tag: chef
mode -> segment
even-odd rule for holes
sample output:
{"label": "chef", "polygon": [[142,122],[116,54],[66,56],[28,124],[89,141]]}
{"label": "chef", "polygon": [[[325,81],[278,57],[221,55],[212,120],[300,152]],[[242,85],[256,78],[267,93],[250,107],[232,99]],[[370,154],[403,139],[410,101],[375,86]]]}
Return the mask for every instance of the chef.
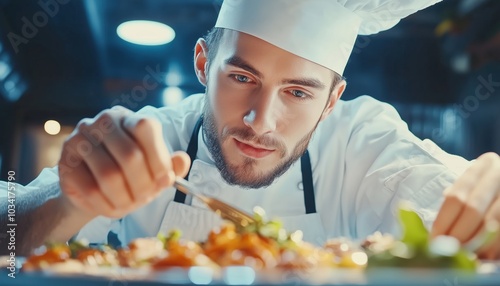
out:
{"label": "chef", "polygon": [[[472,162],[446,153],[429,140],[421,141],[410,132],[393,107],[367,96],[361,96],[351,101],[339,99],[347,85],[342,75],[358,34],[371,34],[393,27],[401,18],[438,1],[342,0],[225,0],[215,26],[206,37],[198,40],[194,50],[194,71],[207,92],[189,97],[176,106],[160,108],[146,107],[135,114],[124,107],[114,107],[98,114],[94,119],[83,119],[66,141],[57,167],[45,170],[28,186],[18,188],[17,207],[19,249],[26,252],[47,240],[66,241],[72,237],[85,238],[94,243],[107,243],[109,233],[115,233],[123,245],[138,237],[152,236],[178,227],[187,239],[204,240],[211,229],[221,223],[221,219],[196,199],[173,188],[174,176],[185,176],[201,194],[215,197],[250,213],[256,205],[262,207],[270,218],[278,217],[289,231],[302,230],[305,240],[319,245],[329,238],[344,236],[359,240],[376,231],[398,234],[397,207],[400,201],[409,201],[433,235],[452,235],[464,243],[482,232],[487,221],[500,221],[500,157],[492,152]],[[479,254],[487,258],[500,257],[500,237],[480,250]]]}

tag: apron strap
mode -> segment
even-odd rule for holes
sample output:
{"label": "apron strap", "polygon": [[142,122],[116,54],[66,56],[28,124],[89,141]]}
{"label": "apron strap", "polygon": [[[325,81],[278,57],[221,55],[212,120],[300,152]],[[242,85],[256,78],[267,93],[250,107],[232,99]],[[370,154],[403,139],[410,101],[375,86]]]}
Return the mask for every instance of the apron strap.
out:
{"label": "apron strap", "polygon": [[[304,197],[304,201],[306,212],[305,214],[316,213],[316,209],[314,189],[312,174],[312,170],[308,151],[307,149],[301,158],[301,168],[303,187]],[[187,153],[191,160],[191,164],[188,172],[185,178],[187,180],[189,176],[193,162],[196,158],[198,149],[198,136],[203,120],[201,116],[197,122],[193,130],[190,140],[188,144]],[[186,195],[182,191],[176,190],[174,201],[180,203],[185,203]]]}
{"label": "apron strap", "polygon": [[308,150],[307,149],[303,155],[302,154],[301,161],[301,169],[303,186],[304,200],[305,208],[307,213],[305,214],[316,213],[316,209],[314,189],[312,174],[312,169]]}
{"label": "apron strap", "polygon": [[[188,145],[187,151],[186,151],[189,156],[191,160],[191,164],[189,168],[189,170],[185,177],[187,181],[190,173],[193,161],[196,159],[198,148],[198,136],[203,120],[201,116],[196,123],[196,124],[194,128],[189,142]],[[186,195],[186,194],[182,192],[177,189],[175,194],[174,201],[180,203],[185,203]]]}

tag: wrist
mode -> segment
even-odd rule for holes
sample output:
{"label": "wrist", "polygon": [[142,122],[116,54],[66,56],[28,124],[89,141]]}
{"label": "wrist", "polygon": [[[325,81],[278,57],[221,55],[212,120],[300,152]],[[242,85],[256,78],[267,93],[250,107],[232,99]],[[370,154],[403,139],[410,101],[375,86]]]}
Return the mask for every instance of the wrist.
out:
{"label": "wrist", "polygon": [[62,219],[70,220],[78,225],[82,226],[88,222],[96,217],[96,215],[90,213],[78,207],[66,196],[66,195],[62,194],[55,199],[55,203],[57,204],[62,216]]}

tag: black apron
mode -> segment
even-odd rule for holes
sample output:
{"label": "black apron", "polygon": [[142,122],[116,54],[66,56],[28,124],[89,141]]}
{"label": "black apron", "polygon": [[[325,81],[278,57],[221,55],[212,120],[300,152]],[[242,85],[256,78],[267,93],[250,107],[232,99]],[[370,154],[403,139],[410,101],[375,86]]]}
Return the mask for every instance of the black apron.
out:
{"label": "black apron", "polygon": [[[316,213],[316,207],[311,165],[310,161],[310,157],[307,149],[301,158],[301,169],[303,186],[304,198],[304,202],[306,214]],[[201,116],[196,124],[191,136],[186,153],[190,156],[191,161],[191,165],[189,170],[185,178],[187,181],[189,176],[193,162],[196,158],[198,149],[198,135],[202,125],[203,120]],[[186,195],[182,191],[176,190],[174,201],[178,203],[185,203]]]}

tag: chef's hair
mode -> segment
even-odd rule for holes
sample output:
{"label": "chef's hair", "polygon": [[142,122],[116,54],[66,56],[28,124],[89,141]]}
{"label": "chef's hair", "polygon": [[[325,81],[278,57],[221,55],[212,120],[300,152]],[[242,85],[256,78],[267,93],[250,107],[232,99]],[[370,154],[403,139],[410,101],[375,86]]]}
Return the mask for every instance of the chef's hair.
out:
{"label": "chef's hair", "polygon": [[[222,28],[215,27],[208,31],[204,38],[206,42],[208,51],[207,53],[208,67],[210,67],[210,63],[215,57],[221,40],[225,30],[226,29]],[[334,71],[332,71],[333,77],[332,84],[330,88],[329,95],[331,95],[335,87],[341,82],[346,79]]]}

